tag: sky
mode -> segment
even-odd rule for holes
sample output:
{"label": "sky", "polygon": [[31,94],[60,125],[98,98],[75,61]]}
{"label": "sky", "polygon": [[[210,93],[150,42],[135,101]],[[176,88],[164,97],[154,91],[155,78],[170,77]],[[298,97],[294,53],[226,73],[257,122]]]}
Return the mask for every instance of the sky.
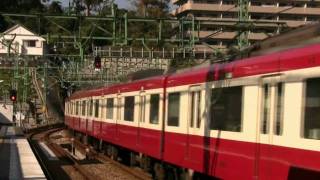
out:
{"label": "sky", "polygon": [[[120,8],[126,8],[126,9],[130,7],[131,6],[131,2],[128,2],[128,0],[115,0],[115,4],[116,2]],[[67,7],[69,2],[69,0],[59,0],[57,1],[61,1],[63,6]],[[71,3],[72,0],[70,0]]]}

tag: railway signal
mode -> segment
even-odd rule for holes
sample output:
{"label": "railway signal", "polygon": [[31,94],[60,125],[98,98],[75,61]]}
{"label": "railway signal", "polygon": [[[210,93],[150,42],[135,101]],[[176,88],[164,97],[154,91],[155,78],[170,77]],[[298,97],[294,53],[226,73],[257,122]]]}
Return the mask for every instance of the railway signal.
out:
{"label": "railway signal", "polygon": [[16,102],[17,98],[17,91],[15,89],[11,89],[13,90],[10,90],[10,99],[12,102]]}
{"label": "railway signal", "polygon": [[100,56],[96,56],[94,60],[94,65],[95,69],[101,69],[101,60]]}

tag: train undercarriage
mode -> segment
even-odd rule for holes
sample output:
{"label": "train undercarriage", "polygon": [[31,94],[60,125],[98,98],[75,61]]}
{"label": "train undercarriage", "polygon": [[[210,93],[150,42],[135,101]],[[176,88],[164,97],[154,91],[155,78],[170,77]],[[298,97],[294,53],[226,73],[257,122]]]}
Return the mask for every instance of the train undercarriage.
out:
{"label": "train undercarriage", "polygon": [[151,174],[153,179],[160,180],[199,180],[208,179],[217,180],[218,178],[211,177],[194,171],[190,169],[179,167],[146,155],[142,153],[132,151],[132,150],[113,144],[107,142],[84,133],[70,129],[69,130],[70,134],[72,134],[75,139],[83,143],[83,144],[91,146],[95,151],[102,153],[114,160],[122,163],[132,168],[137,167],[146,172]]}

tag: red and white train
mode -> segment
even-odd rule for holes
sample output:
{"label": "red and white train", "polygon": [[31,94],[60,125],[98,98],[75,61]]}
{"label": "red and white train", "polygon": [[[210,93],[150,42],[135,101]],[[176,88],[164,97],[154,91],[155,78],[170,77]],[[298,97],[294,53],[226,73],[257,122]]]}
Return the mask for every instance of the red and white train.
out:
{"label": "red and white train", "polygon": [[320,45],[316,44],[262,56],[254,57],[223,64],[214,64],[203,68],[191,69],[179,73],[160,76],[102,88],[75,92],[65,103],[65,123],[71,129],[102,143],[101,147],[107,150],[108,154],[115,156],[121,152],[130,153],[130,159],[136,159],[154,173],[156,178],[161,179],[160,171],[165,173],[165,179],[182,177],[186,174],[193,175],[198,177],[206,175],[221,179],[258,179],[262,180],[279,179],[320,179]]}

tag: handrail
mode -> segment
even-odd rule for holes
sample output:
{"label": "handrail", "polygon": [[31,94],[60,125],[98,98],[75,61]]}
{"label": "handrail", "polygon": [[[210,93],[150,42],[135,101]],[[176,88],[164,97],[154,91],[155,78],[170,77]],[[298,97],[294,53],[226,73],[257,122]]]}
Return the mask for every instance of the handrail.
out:
{"label": "handrail", "polygon": [[46,103],[43,96],[39,83],[38,83],[36,70],[35,68],[31,68],[32,81],[37,93],[38,97],[40,97],[40,99],[42,103],[45,108],[44,113],[46,118],[48,119],[49,117],[48,112],[46,107]]}

